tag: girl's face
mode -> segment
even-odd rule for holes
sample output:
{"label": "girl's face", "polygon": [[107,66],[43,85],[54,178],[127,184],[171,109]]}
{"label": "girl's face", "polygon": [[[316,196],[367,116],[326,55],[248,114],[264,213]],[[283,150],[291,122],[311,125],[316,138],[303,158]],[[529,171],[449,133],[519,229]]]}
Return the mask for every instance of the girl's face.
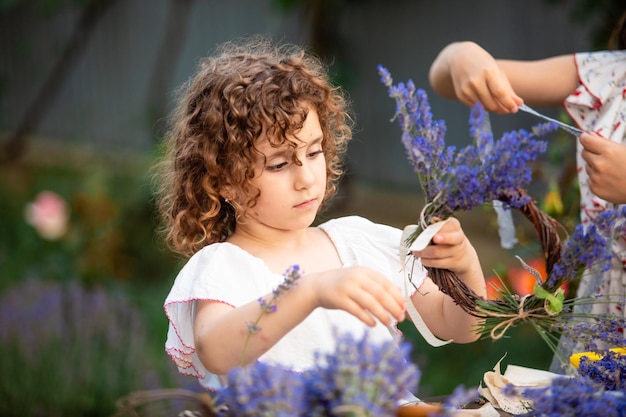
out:
{"label": "girl's face", "polygon": [[[255,227],[259,226],[286,231],[305,228],[311,225],[324,199],[326,188],[326,165],[322,145],[323,135],[316,110],[310,109],[301,130],[294,137],[288,138],[298,144],[297,149],[285,144],[279,147],[272,147],[267,140],[261,140],[256,147],[265,157],[265,164],[260,157],[252,184],[260,190],[260,195],[250,213],[244,227]],[[301,165],[294,162],[294,153]]]}

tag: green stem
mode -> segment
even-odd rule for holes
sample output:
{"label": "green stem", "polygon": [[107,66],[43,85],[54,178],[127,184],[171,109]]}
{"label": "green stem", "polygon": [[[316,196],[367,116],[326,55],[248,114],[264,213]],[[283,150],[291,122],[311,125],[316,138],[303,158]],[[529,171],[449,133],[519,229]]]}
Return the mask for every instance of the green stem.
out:
{"label": "green stem", "polygon": [[245,356],[250,339],[252,335],[253,334],[258,332],[258,330],[254,331],[253,329],[259,329],[258,327],[258,323],[259,323],[264,313],[264,311],[262,311],[262,312],[258,317],[255,322],[251,325],[248,325],[248,332],[246,338],[244,342],[242,353],[239,362],[239,366],[242,367],[244,363],[245,357]]}

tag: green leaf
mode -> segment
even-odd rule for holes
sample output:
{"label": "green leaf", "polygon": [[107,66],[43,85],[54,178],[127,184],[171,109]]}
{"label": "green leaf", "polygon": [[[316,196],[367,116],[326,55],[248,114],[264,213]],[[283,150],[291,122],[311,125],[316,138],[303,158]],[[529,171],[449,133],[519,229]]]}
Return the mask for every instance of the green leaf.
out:
{"label": "green leaf", "polygon": [[563,289],[559,288],[556,293],[552,294],[537,284],[536,283],[533,292],[536,297],[540,299],[547,299],[548,303],[547,311],[557,314],[561,312],[563,308],[564,297],[564,293]]}

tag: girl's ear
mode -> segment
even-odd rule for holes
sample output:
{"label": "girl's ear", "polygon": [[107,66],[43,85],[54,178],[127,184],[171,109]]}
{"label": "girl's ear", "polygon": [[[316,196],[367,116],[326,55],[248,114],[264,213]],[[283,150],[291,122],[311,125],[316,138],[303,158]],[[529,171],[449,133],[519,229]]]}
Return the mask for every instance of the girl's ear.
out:
{"label": "girl's ear", "polygon": [[227,201],[234,200],[236,196],[236,194],[232,186],[228,185],[223,185],[220,189],[219,194],[223,199]]}

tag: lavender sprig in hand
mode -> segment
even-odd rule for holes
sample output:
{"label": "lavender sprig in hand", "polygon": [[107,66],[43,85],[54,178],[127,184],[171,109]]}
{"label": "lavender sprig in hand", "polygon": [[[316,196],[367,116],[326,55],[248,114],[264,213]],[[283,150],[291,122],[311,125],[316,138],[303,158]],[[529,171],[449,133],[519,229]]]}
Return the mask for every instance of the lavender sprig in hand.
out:
{"label": "lavender sprig in hand", "polygon": [[297,281],[301,276],[299,265],[293,265],[286,270],[283,274],[284,280],[272,293],[271,297],[268,299],[261,297],[258,300],[261,308],[261,312],[255,321],[253,321],[246,323],[248,330],[239,364],[242,366],[244,361],[245,355],[249,341],[252,335],[259,332],[261,329],[259,322],[265,314],[275,312],[277,308],[276,303],[280,296],[296,285]]}
{"label": "lavender sprig in hand", "polygon": [[[457,212],[470,210],[478,206],[498,200],[502,201],[505,209],[526,207],[532,199],[523,191],[523,187],[529,183],[532,177],[529,163],[546,150],[547,143],[535,139],[557,129],[554,123],[539,124],[530,132],[523,130],[506,133],[496,142],[488,130],[482,128],[485,121],[485,111],[478,103],[472,111],[470,119],[470,131],[475,143],[456,152],[455,146],[446,146],[444,140],[446,128],[442,120],[433,120],[427,96],[424,90],[416,88],[412,81],[395,85],[388,70],[379,65],[381,80],[388,89],[389,96],[396,100],[396,111],[394,117],[402,129],[402,139],[408,158],[418,176],[427,201],[420,215],[419,226],[405,243],[408,248],[419,234],[431,224],[448,218]],[[469,314],[476,315],[476,305],[480,298],[449,270],[428,268],[429,275],[436,285]]]}

